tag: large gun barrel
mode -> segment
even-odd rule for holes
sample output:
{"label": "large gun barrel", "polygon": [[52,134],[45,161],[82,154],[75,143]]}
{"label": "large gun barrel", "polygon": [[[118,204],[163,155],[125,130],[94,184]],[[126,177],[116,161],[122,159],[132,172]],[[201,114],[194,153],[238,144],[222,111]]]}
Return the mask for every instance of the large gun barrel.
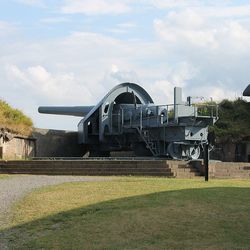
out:
{"label": "large gun barrel", "polygon": [[94,106],[74,106],[70,107],[62,106],[42,106],[38,108],[38,112],[40,113],[49,114],[63,115],[76,116],[84,117],[85,116],[89,113]]}

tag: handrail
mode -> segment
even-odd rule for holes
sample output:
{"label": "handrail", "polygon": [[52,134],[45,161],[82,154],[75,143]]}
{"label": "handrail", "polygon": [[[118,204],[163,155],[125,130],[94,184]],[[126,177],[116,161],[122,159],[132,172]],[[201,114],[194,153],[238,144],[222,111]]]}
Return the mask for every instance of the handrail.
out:
{"label": "handrail", "polygon": [[[168,105],[153,105],[145,106],[139,105],[136,107],[121,107],[119,112],[111,115],[112,117],[109,122],[110,126],[110,131],[115,131],[122,134],[123,128],[132,128],[139,127],[141,130],[146,127],[161,127],[178,123],[178,119],[174,121],[174,107],[173,103]],[[209,104],[194,104],[190,105],[182,104],[177,104],[177,106],[184,106],[193,108],[193,112],[189,110],[189,115],[186,117],[207,118],[211,118],[218,119],[218,105],[214,104],[215,105]],[[186,116],[178,116],[178,118],[184,117]],[[109,116],[106,114],[102,116]]]}

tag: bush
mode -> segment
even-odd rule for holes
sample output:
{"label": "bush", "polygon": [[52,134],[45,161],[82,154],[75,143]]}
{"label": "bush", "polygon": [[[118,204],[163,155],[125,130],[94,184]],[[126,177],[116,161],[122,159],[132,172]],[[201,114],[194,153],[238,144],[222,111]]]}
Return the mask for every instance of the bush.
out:
{"label": "bush", "polygon": [[234,101],[227,100],[223,100],[219,105],[219,120],[211,129],[215,134],[217,139],[225,141],[228,140],[240,141],[245,138],[250,138],[250,104],[244,100],[239,98]]}

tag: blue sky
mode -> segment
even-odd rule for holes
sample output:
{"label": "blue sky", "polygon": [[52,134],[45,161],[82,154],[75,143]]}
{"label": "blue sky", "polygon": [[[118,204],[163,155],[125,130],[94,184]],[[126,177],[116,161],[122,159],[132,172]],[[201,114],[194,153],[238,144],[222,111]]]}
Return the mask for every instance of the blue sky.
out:
{"label": "blue sky", "polygon": [[219,1],[175,0],[122,0],[56,0],[52,1],[44,0],[0,0],[0,97],[15,107],[21,109],[34,120],[35,126],[44,128],[75,129],[79,118],[42,115],[37,113],[37,107],[41,105],[92,105],[98,102],[106,92],[119,83],[129,81],[138,83],[145,88],[157,104],[173,103],[173,86],[183,87],[184,96],[204,97],[206,99],[220,100],[225,98],[234,99],[241,96],[250,79],[250,2],[225,0]]}

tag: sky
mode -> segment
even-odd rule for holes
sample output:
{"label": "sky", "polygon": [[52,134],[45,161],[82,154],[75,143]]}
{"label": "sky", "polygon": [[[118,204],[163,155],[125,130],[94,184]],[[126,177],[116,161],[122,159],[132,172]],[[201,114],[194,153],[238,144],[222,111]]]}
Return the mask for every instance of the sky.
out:
{"label": "sky", "polygon": [[156,104],[166,104],[173,103],[173,88],[177,86],[182,87],[184,97],[189,96],[205,100],[235,99],[242,96],[243,91],[250,81],[250,1],[238,0],[224,0],[218,1],[204,0],[68,0],[0,0],[0,97],[14,107],[20,109],[33,119],[35,127],[59,129],[76,130],[79,117],[55,116],[39,114],[37,108],[43,105],[55,106],[94,105],[99,102],[106,93],[116,85],[123,82],[132,82],[140,84],[151,96]]}

